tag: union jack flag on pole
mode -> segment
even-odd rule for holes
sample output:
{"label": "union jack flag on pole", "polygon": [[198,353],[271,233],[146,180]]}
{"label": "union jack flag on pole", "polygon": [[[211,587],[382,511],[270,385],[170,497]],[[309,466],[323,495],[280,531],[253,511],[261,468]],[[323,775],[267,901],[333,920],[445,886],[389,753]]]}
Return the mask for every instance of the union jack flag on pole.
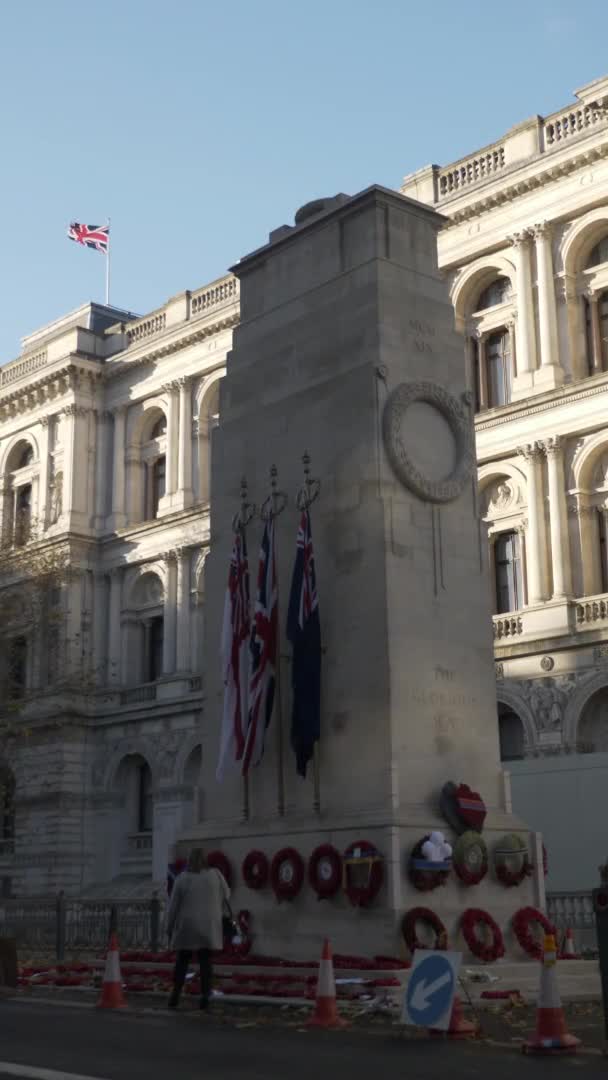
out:
{"label": "union jack flag on pole", "polygon": [[224,685],[224,697],[219,756],[216,774],[218,781],[222,780],[228,764],[241,760],[243,755],[248,718],[250,645],[250,597],[249,574],[245,532],[240,528],[235,534],[225,600],[221,647]]}
{"label": "union jack flag on pole", "polygon": [[67,231],[68,238],[81,245],[98,251],[106,255],[106,274],[105,303],[109,306],[110,299],[110,223],[109,218],[107,224],[102,226],[84,224],[77,222],[71,222]]}
{"label": "union jack flag on pole", "polygon": [[274,523],[272,516],[265,525],[259,560],[257,591],[250,640],[251,661],[248,726],[246,734],[243,764],[243,775],[247,775],[250,767],[259,763],[263,755],[266,730],[272,717],[276,683],[277,643],[278,637],[278,594],[276,570]]}
{"label": "union jack flag on pole", "polygon": [[302,512],[297,537],[296,556],[292,580],[287,621],[287,636],[293,647],[292,670],[293,704],[292,713],[291,742],[295,754],[298,774],[305,778],[308,760],[313,756],[315,742],[320,738],[321,691],[321,641],[319,612],[311,528],[310,514],[307,508]]}

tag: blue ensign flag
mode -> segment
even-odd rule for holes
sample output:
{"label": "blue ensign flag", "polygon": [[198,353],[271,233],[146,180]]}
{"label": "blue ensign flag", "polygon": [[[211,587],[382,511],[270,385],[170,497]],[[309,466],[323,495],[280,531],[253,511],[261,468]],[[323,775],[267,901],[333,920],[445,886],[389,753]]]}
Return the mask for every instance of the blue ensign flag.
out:
{"label": "blue ensign flag", "polygon": [[309,510],[305,510],[302,514],[298,531],[296,557],[292,579],[287,622],[287,636],[293,648],[292,668],[293,707],[292,712],[291,742],[296,758],[298,774],[305,778],[308,760],[313,756],[315,742],[320,738],[321,642],[319,611]]}

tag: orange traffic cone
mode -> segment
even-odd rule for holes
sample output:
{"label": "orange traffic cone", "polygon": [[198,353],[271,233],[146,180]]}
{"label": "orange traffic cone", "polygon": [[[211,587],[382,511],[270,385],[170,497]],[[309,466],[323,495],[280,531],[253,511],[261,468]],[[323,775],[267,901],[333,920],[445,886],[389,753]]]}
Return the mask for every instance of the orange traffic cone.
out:
{"label": "orange traffic cone", "polygon": [[116,932],[112,932],[107,956],[101,996],[97,1004],[97,1008],[112,1009],[126,1008],[126,1003],[122,991],[122,982],[120,969],[119,948]]}
{"label": "orange traffic cone", "polygon": [[554,934],[545,935],[544,942],[536,1031],[522,1046],[523,1053],[546,1054],[575,1053],[581,1041],[568,1033],[556,979],[556,944]]}
{"label": "orange traffic cone", "polygon": [[307,1025],[328,1028],[340,1028],[348,1026],[346,1022],[339,1017],[337,1010],[335,984],[331,949],[329,941],[325,938],[319,969],[315,1010]]}
{"label": "orange traffic cone", "polygon": [[[453,1002],[449,1026],[445,1034],[451,1038],[458,1039],[475,1038],[479,1033],[479,1028],[478,1024],[467,1020],[464,1015],[462,1008],[462,1002],[456,993]],[[436,1034],[441,1034],[437,1031]]]}
{"label": "orange traffic cone", "polygon": [[580,959],[579,955],[575,951],[573,935],[572,929],[568,927],[566,931],[566,936],[563,942],[562,949],[560,956],[560,959]]}

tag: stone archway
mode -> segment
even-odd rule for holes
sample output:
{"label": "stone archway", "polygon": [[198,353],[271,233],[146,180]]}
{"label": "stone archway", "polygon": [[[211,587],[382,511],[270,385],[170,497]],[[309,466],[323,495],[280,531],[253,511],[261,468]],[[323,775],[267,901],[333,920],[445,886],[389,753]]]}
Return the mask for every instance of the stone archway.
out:
{"label": "stone archway", "polygon": [[498,717],[500,756],[501,762],[505,763],[524,759],[526,742],[524,725],[522,719],[512,707],[498,702]]}
{"label": "stone archway", "polygon": [[603,686],[595,691],[588,699],[582,710],[578,723],[577,736],[577,745],[589,751],[602,752],[608,752],[608,686]]}

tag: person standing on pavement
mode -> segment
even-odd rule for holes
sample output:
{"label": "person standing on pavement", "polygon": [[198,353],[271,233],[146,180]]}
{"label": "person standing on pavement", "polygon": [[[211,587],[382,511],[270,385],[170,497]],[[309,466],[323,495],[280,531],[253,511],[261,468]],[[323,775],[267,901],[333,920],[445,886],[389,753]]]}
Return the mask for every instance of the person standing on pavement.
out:
{"label": "person standing on pavement", "polygon": [[230,892],[228,885],[219,870],[208,867],[204,851],[195,848],[190,854],[187,869],[175,880],[167,915],[167,931],[171,945],[176,953],[173,988],[168,1004],[168,1008],[177,1008],[193,952],[197,954],[200,968],[200,1009],[208,1009],[211,993],[212,971],[211,952],[223,949],[223,904],[229,900]]}

